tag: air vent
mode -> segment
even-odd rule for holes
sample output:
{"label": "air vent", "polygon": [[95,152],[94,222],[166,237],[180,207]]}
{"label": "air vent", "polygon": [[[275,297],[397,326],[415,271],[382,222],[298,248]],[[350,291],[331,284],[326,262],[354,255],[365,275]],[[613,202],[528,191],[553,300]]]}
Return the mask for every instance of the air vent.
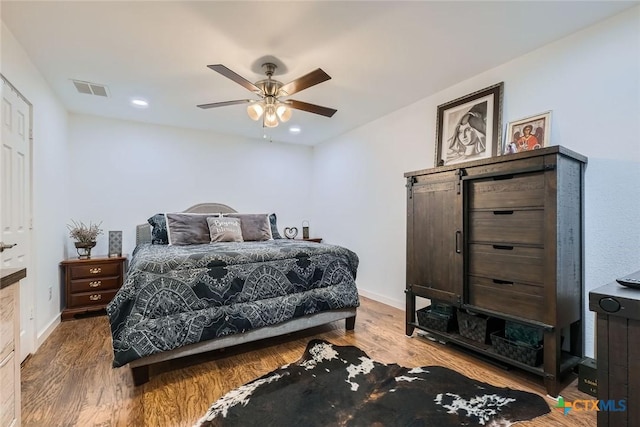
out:
{"label": "air vent", "polygon": [[106,86],[94,83],[87,82],[83,81],[73,80],[72,81],[79,93],[100,96],[104,97],[108,97],[108,90]]}

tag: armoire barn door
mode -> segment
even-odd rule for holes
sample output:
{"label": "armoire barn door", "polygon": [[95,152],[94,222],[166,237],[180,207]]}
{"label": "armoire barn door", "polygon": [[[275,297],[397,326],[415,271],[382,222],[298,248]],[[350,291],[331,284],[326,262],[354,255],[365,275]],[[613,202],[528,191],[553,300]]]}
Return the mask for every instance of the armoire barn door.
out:
{"label": "armoire barn door", "polygon": [[416,295],[439,300],[456,305],[460,304],[463,293],[463,238],[461,181],[457,169],[446,172],[408,177],[408,189],[407,284]]}

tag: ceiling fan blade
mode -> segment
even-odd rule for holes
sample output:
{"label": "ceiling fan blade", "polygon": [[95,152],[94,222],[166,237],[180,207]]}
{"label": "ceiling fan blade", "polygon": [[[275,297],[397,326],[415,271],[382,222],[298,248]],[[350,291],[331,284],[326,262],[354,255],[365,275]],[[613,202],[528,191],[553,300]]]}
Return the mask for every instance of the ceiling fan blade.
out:
{"label": "ceiling fan blade", "polygon": [[204,109],[219,107],[233,105],[247,103],[251,102],[251,100],[245,99],[243,100],[237,100],[221,102],[197,105],[197,107]]}
{"label": "ceiling fan blade", "polygon": [[287,100],[286,103],[288,105],[292,108],[313,113],[321,115],[328,117],[332,117],[338,110],[321,106],[300,101],[292,100]]}
{"label": "ceiling fan blade", "polygon": [[250,91],[260,94],[261,90],[256,86],[252,83],[233,71],[221,64],[215,64],[213,65],[208,65],[207,67],[217,72],[239,84],[244,87]]}
{"label": "ceiling fan blade", "polygon": [[292,95],[298,92],[310,87],[331,79],[331,77],[321,69],[319,68],[305,75],[282,86],[279,91],[279,96],[287,96]]}

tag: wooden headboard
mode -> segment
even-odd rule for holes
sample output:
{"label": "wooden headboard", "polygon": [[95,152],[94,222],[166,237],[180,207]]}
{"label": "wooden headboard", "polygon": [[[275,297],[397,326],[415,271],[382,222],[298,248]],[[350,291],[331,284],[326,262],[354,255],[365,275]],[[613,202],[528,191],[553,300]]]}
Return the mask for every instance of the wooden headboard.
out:
{"label": "wooden headboard", "polygon": [[[236,213],[236,210],[224,204],[216,203],[202,203],[190,207],[182,212],[189,213]],[[151,242],[151,226],[147,223],[145,224],[136,225],[136,245],[143,243],[147,243]]]}

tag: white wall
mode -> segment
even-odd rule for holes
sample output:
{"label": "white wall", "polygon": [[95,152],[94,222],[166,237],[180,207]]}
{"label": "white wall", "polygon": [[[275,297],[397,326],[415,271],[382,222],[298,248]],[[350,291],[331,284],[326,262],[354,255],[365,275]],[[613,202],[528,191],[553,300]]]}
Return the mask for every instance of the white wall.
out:
{"label": "white wall", "polygon": [[[86,115],[70,114],[70,205],[68,223],[71,219],[103,223],[104,235],[99,237],[97,246],[91,252],[95,254],[106,254],[108,250],[108,230],[123,230],[123,251],[130,254],[135,245],[135,225],[143,223],[155,213],[181,211],[192,205],[203,202],[220,202],[246,213],[277,212],[280,233],[285,226],[300,226],[301,222],[309,217],[311,211],[310,178],[313,150],[307,146],[274,143],[215,134],[208,132],[100,118]],[[67,249],[70,254],[75,253],[71,240],[67,238]]]}
{"label": "white wall", "polygon": [[[35,297],[33,303],[38,343],[41,343],[58,321],[61,308],[58,264],[63,258],[63,250],[65,239],[64,222],[68,216],[68,176],[66,172],[68,163],[67,132],[67,113],[39,72],[32,63],[18,42],[2,23],[1,36],[1,55],[0,72],[33,104],[33,162],[32,173],[33,201],[32,208],[33,212],[32,267],[27,271],[28,277],[35,285]],[[52,298],[48,299],[50,286],[52,290]]]}
{"label": "white wall", "polygon": [[434,163],[435,120],[438,105],[504,80],[503,123],[552,109],[551,144],[565,146],[590,158],[586,173],[585,297],[586,355],[593,355],[594,319],[588,311],[588,291],[611,281],[623,274],[640,269],[640,226],[637,221],[640,208],[640,49],[640,6],[624,13],[495,68],[346,134],[315,147],[313,184],[314,204],[312,224],[327,241],[348,246],[361,257],[357,283],[362,294],[404,309],[406,237],[406,208],[404,172],[432,167]]}

